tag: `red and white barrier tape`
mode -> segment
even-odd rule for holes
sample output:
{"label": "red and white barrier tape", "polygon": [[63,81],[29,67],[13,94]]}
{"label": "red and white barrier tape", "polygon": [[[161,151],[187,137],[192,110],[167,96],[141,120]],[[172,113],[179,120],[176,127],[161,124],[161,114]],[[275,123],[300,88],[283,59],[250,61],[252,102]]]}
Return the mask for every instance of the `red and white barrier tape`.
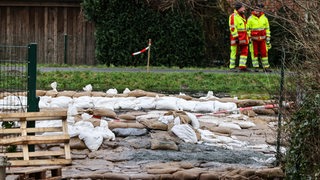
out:
{"label": "red and white barrier tape", "polygon": [[151,47],[149,46],[137,52],[133,53],[132,52],[132,56],[134,56],[145,52]]}
{"label": "red and white barrier tape", "polygon": [[150,48],[151,44],[151,40],[149,40],[148,45],[149,46],[137,52],[133,53],[132,52],[132,56],[134,56],[145,52]]}

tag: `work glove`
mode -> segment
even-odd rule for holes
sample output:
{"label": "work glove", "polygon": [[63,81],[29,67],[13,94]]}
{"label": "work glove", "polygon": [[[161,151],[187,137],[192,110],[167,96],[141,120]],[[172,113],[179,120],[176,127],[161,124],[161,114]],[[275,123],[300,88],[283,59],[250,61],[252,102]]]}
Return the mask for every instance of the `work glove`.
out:
{"label": "work glove", "polygon": [[266,42],[267,48],[270,49],[271,49],[272,45],[271,47],[270,38],[271,37],[267,37]]}
{"label": "work glove", "polygon": [[267,48],[268,50],[271,49],[272,45],[269,43],[268,45],[267,43]]}

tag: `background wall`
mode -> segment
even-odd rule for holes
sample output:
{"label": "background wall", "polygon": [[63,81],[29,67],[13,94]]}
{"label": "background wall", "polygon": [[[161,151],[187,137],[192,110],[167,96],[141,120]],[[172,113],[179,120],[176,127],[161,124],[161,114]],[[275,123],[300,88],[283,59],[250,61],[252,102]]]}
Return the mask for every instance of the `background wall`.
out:
{"label": "background wall", "polygon": [[[63,2],[58,0],[52,1],[30,1],[26,2],[20,1],[9,1],[0,1],[0,45],[25,45],[31,42],[34,42],[38,44],[38,63],[47,63],[62,64],[66,62],[68,64],[81,64],[94,65],[95,61],[94,48],[95,50],[94,29],[94,25],[86,21],[83,16],[80,5],[81,1],[72,1],[64,0]],[[65,35],[67,35],[67,42],[65,45]],[[64,49],[67,48],[67,49],[66,54]],[[65,53],[67,57],[65,59]]]}

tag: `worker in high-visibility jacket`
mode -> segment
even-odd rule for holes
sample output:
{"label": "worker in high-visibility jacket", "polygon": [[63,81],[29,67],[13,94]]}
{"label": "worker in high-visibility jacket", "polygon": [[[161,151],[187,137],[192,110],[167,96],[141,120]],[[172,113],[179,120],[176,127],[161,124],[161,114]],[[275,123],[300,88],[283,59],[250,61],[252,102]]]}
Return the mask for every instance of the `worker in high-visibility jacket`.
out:
{"label": "worker in high-visibility jacket", "polygon": [[230,38],[231,44],[230,51],[231,49],[230,56],[230,61],[229,68],[233,71],[238,71],[234,68],[236,68],[236,60],[238,55],[238,51],[240,51],[239,65],[239,69],[242,71],[249,71],[249,70],[246,65],[247,61],[248,51],[248,45],[249,41],[247,33],[246,24],[245,10],[246,10],[243,4],[239,2],[237,2],[234,7],[234,11],[229,17]]}
{"label": "worker in high-visibility jacket", "polygon": [[260,55],[262,67],[265,72],[271,72],[270,67],[268,60],[268,51],[271,47],[270,39],[271,35],[268,18],[265,15],[262,9],[263,9],[264,5],[262,4],[257,4],[254,8],[251,15],[248,19],[247,24],[247,29],[250,43],[249,45],[250,55],[251,53],[252,64],[255,69],[256,72],[258,72],[259,64],[259,57]]}

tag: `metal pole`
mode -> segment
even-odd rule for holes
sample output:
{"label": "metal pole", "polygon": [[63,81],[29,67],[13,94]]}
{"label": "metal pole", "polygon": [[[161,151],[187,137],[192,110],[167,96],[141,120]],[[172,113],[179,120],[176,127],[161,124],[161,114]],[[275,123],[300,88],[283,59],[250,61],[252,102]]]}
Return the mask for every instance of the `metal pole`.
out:
{"label": "metal pole", "polygon": [[283,102],[284,96],[283,98],[284,80],[284,66],[285,54],[285,50],[286,49],[282,48],[284,53],[284,55],[282,59],[281,60],[281,72],[280,87],[279,104],[278,122],[277,139],[277,141],[276,146],[277,144],[276,151],[276,160],[277,158],[276,165],[278,166],[280,165],[281,159],[282,158],[281,151],[280,146],[281,148],[281,138],[282,120],[282,114]]}
{"label": "metal pole", "polygon": [[64,34],[64,64],[67,64],[67,53],[68,39],[68,35],[66,34]]}
{"label": "metal pole", "polygon": [[[36,97],[36,87],[37,67],[37,45],[36,43],[32,43],[28,45],[28,85],[27,102],[28,106],[27,108],[27,112],[39,112],[39,106],[38,106],[40,98],[38,97]],[[30,128],[34,128],[35,126],[35,121],[28,121],[27,123],[27,127]],[[32,152],[34,151],[34,145],[29,145],[29,151]],[[34,133],[30,133],[28,134],[34,135]]]}
{"label": "metal pole", "polygon": [[39,99],[40,98],[36,97],[36,86],[37,68],[37,45],[36,43],[32,43],[28,45],[28,93],[27,97],[28,105],[27,111],[30,112],[37,112],[39,111],[38,102],[39,104]]}

